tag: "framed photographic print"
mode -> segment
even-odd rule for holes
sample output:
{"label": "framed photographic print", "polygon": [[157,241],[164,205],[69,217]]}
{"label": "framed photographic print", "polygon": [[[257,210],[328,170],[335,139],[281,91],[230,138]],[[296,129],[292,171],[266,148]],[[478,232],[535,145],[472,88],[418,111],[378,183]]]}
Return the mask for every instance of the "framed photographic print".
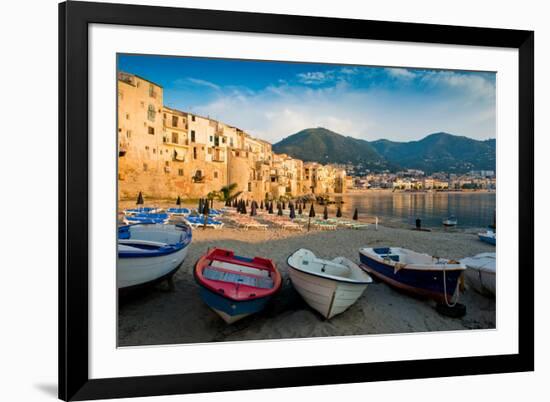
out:
{"label": "framed photographic print", "polygon": [[527,31],[81,2],[60,3],[60,107],[59,398],[78,400],[527,371],[534,370],[533,243],[534,32]]}

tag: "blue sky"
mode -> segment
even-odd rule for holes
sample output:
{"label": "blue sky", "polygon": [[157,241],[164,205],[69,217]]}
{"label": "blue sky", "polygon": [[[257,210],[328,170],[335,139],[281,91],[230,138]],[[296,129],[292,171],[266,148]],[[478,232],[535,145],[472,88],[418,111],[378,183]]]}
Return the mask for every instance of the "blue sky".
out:
{"label": "blue sky", "polygon": [[119,70],[139,75],[164,87],[164,105],[211,117],[243,129],[253,135],[274,143],[304,128],[323,127],[345,135],[368,140],[384,138],[397,141],[417,140],[431,133],[442,131],[478,139],[496,138],[496,77],[495,73],[420,69],[255,61],[136,55],[119,55]]}

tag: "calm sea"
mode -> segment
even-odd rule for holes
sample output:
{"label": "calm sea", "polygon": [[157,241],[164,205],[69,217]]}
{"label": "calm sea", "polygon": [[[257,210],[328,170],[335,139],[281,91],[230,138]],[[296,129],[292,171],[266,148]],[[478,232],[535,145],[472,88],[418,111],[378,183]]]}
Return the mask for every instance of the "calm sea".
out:
{"label": "calm sea", "polygon": [[[342,211],[347,216],[353,214],[354,209],[358,208],[360,218],[371,218],[378,216],[381,223],[384,222],[389,225],[414,225],[416,218],[422,219],[422,227],[442,227],[442,220],[450,215],[456,216],[458,220],[458,228],[466,229],[486,227],[492,223],[496,205],[496,193],[463,193],[459,192],[439,193],[413,193],[382,191],[366,191],[366,192],[347,194],[340,197],[335,197],[336,201],[343,200]],[[330,211],[334,214],[335,207],[331,206]],[[322,213],[320,205],[317,211]]]}

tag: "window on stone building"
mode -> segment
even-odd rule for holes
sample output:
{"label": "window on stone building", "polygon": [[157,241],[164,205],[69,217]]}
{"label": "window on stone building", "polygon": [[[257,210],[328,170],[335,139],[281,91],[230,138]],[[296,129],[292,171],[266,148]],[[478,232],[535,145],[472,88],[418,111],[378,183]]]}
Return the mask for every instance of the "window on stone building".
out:
{"label": "window on stone building", "polygon": [[212,152],[212,148],[208,148],[208,154],[210,154],[211,156]]}
{"label": "window on stone building", "polygon": [[130,116],[127,112],[125,116],[127,121],[128,120],[130,119]]}
{"label": "window on stone building", "polygon": [[248,182],[248,191],[251,192],[252,190],[252,183],[250,182]]}
{"label": "window on stone building", "polygon": [[152,121],[153,122],[155,121],[156,111],[154,105],[150,104],[148,107],[148,112],[147,116],[148,120]]}
{"label": "window on stone building", "polygon": [[149,151],[147,150],[149,150],[149,146],[145,146],[145,150]]}
{"label": "window on stone building", "polygon": [[195,117],[193,114],[191,117],[193,122],[195,122]]}
{"label": "window on stone building", "polygon": [[156,98],[156,94],[155,89],[153,84],[150,84],[149,87],[149,96],[155,98]]}
{"label": "window on stone building", "polygon": [[176,116],[172,116],[172,126],[177,127],[178,125],[178,117]]}
{"label": "window on stone building", "polygon": [[145,162],[143,165],[143,171],[147,171],[148,170],[148,166]]}
{"label": "window on stone building", "polygon": [[191,130],[191,142],[195,142],[195,131],[193,130]]}
{"label": "window on stone building", "polygon": [[172,132],[172,143],[178,143],[178,133],[176,132]]}
{"label": "window on stone building", "polygon": [[218,177],[218,173],[219,172],[215,171],[214,170],[213,177],[217,179]]}
{"label": "window on stone building", "polygon": [[213,143],[213,136],[211,136],[209,138],[211,143],[212,141]]}
{"label": "window on stone building", "polygon": [[154,127],[149,126],[148,129],[148,134],[152,135],[156,134],[155,133]]}
{"label": "window on stone building", "polygon": [[178,174],[179,176],[183,176],[184,172],[183,173],[183,169],[178,169]]}
{"label": "window on stone building", "polygon": [[131,138],[131,134],[132,134],[131,130],[127,130],[126,132],[126,136],[129,140]]}
{"label": "window on stone building", "polygon": [[156,148],[153,148],[152,152],[153,150],[153,154],[156,154]]}
{"label": "window on stone building", "polygon": [[193,149],[193,158],[196,159],[197,159],[197,150],[195,146]]}
{"label": "window on stone building", "polygon": [[165,166],[169,167],[168,166],[170,165],[169,161],[165,161]]}

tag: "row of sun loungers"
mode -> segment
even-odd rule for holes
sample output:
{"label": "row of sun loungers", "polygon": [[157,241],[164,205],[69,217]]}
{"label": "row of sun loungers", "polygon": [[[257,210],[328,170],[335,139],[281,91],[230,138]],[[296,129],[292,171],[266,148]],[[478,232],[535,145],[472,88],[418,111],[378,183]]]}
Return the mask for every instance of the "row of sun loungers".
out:
{"label": "row of sun loungers", "polygon": [[275,215],[265,214],[267,215],[262,215],[262,219],[263,219],[282,229],[295,230],[302,230],[302,226],[298,223],[293,221],[288,218]]}
{"label": "row of sun loungers", "polygon": [[252,229],[258,229],[267,230],[268,226],[269,225],[260,223],[255,219],[251,217],[244,215],[235,215],[227,218],[240,228],[247,230]]}

